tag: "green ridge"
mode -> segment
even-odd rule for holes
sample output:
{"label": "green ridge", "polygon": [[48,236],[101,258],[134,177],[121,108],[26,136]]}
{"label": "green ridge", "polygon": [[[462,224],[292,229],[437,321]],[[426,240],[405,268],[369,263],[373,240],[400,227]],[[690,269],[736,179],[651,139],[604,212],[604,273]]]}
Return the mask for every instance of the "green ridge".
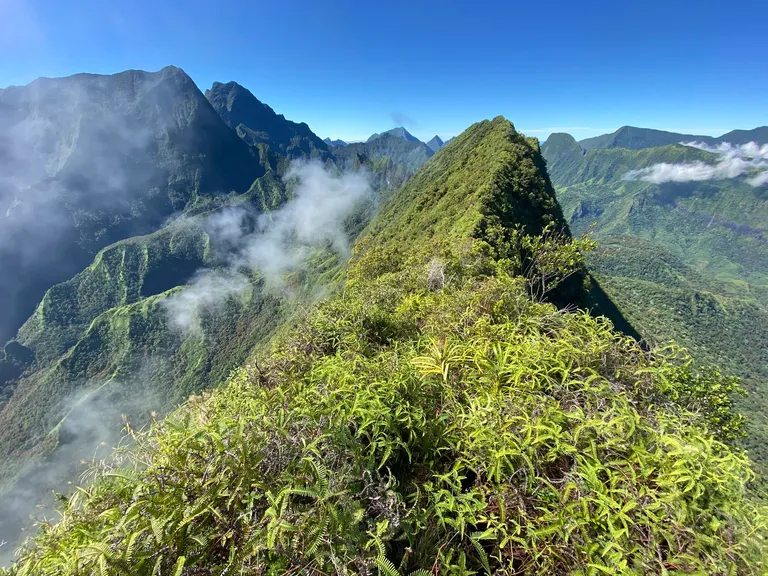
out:
{"label": "green ridge", "polygon": [[582,150],[573,146],[575,142],[569,135],[553,135],[542,147],[562,207],[574,232],[585,232],[594,224],[593,235],[600,247],[589,257],[589,263],[609,295],[645,339],[656,343],[674,341],[689,348],[698,364],[714,363],[743,378],[750,395],[739,401],[739,408],[748,416],[749,436],[745,442],[764,482],[768,475],[768,429],[765,416],[768,411],[768,357],[764,343],[768,340],[768,198],[765,187],[753,188],[740,179],[658,184],[623,179],[627,173],[660,163],[717,162],[718,156],[694,148],[674,145],[632,150],[621,148]]}
{"label": "green ridge", "polygon": [[476,124],[441,150],[386,205],[356,245],[343,288],[280,334],[271,348],[232,375],[226,387],[194,399],[143,434],[131,430],[133,444],[93,470],[93,482],[71,496],[57,524],[44,524],[40,535],[28,543],[10,574],[198,574],[306,572],[598,574],[760,574],[765,561],[768,516],[745,489],[752,475],[748,459],[731,445],[740,435],[741,420],[731,412],[734,382],[711,369],[696,373],[678,352],[648,351],[613,331],[609,322],[578,311],[569,312],[535,298],[540,277],[551,294],[582,266],[579,252],[590,243],[550,232],[563,221],[536,142],[525,139],[503,117]]}

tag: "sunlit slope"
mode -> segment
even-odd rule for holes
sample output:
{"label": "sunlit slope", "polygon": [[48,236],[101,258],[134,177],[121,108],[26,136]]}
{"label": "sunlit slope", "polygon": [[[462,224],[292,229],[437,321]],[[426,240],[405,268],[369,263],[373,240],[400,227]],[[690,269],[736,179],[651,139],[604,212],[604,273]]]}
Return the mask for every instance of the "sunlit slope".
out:
{"label": "sunlit slope", "polygon": [[625,179],[627,173],[663,162],[670,164],[701,162],[714,165],[719,159],[714,154],[686,146],[673,145],[635,150],[619,148],[582,150],[570,135],[555,134],[542,146],[563,209],[573,230],[580,233],[595,224],[593,234],[600,246],[588,261],[604,288],[646,340],[657,343],[674,340],[690,349],[699,364],[714,363],[743,378],[750,393],[738,406],[747,414],[750,434],[746,443],[764,478],[768,475],[768,424],[764,418],[768,410],[768,352],[764,343],[768,340],[768,188],[749,186],[743,178],[659,184]]}
{"label": "sunlit slope", "polygon": [[615,333],[608,321],[532,299],[532,278],[545,277],[549,295],[566,296],[553,286],[581,267],[577,247],[566,235],[537,237],[562,219],[537,148],[502,118],[476,124],[434,156],[384,208],[355,247],[343,290],[309,311],[266,352],[234,374],[226,387],[194,400],[144,434],[136,434],[134,448],[103,467],[93,482],[66,505],[60,523],[47,526],[22,554],[11,574],[131,573],[210,574],[266,572],[490,573],[583,574],[707,573],[759,574],[765,560],[766,518],[744,489],[751,474],[747,458],[728,447],[740,428],[727,400],[730,381],[710,371],[698,376],[664,353],[648,354],[633,341]]}

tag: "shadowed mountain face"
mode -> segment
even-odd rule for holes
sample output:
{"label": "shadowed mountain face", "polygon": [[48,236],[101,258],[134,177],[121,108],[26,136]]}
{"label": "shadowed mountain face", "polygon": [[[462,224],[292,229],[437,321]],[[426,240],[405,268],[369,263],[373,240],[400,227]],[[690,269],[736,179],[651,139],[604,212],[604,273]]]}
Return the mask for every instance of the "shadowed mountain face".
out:
{"label": "shadowed mountain face", "polygon": [[169,67],[155,73],[129,71],[110,76],[83,74],[57,79],[39,79],[25,87],[11,87],[0,92],[0,286],[0,341],[11,337],[51,284],[67,279],[85,266],[99,249],[117,240],[155,230],[171,214],[230,191],[245,191],[264,170],[246,145],[225,125],[189,77],[179,68]]}
{"label": "shadowed mountain face", "polygon": [[265,144],[272,150],[290,158],[307,157],[317,157],[328,158],[328,145],[314,134],[306,123],[295,123],[276,113],[272,108],[258,100],[250,91],[235,82],[221,83],[215,82],[210,90],[206,91],[205,96],[227,125],[234,129],[242,139],[250,145]]}

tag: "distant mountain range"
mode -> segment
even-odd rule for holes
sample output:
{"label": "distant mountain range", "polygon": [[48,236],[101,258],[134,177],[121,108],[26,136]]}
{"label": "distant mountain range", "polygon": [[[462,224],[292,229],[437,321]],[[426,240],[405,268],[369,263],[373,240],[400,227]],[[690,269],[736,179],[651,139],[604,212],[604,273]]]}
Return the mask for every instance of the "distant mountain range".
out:
{"label": "distant mountain range", "polygon": [[[400,139],[413,144],[424,143],[414,136],[403,127],[397,127],[381,133],[375,133],[370,136],[365,143],[369,144],[380,138],[387,136]],[[445,145],[454,139],[452,138],[444,142],[437,134],[424,145],[434,153],[441,149]],[[333,140],[325,137],[324,141],[327,146],[332,147],[341,147],[346,146],[356,143],[352,142],[348,142],[339,139]]]}
{"label": "distant mountain range", "polygon": [[[742,377],[751,394],[739,406],[748,415],[749,433],[747,444],[764,477],[768,477],[768,322],[768,187],[752,179],[759,167],[744,169],[749,160],[717,153],[717,144],[768,144],[768,127],[731,131],[717,138],[632,127],[625,127],[613,133],[577,142],[570,134],[553,133],[541,147],[549,172],[570,227],[576,234],[591,230],[600,247],[589,260],[603,287],[645,339],[655,344],[672,340],[688,348],[699,363],[711,363]],[[709,149],[679,145],[691,141],[703,142]],[[649,177],[649,171],[658,169],[657,177]]]}
{"label": "distant mountain range", "polygon": [[403,127],[397,127],[381,133],[375,133],[370,136],[367,141],[369,143],[376,139],[382,137],[380,136],[388,135],[403,139],[409,142],[421,142],[420,140],[411,134]]}
{"label": "distant mountain range", "polygon": [[577,143],[582,149],[587,150],[599,148],[623,148],[636,150],[694,141],[709,144],[716,144],[726,142],[736,145],[740,145],[753,141],[760,143],[768,143],[768,126],[759,127],[751,130],[734,130],[719,137],[700,135],[676,133],[653,129],[625,126],[612,133],[582,140]]}

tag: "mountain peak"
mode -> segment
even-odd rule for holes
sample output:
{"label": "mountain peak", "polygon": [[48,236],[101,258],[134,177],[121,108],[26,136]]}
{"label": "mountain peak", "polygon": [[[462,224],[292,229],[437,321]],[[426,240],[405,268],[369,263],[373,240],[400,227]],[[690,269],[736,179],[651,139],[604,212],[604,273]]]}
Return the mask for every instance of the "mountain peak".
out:
{"label": "mountain peak", "polygon": [[278,114],[269,106],[258,99],[246,88],[233,81],[225,83],[216,82],[205,92],[205,96],[227,125],[236,131],[240,137],[250,145],[266,144],[291,157],[312,153],[313,148],[327,155],[327,144],[314,134],[306,123],[297,123],[286,119],[284,115]]}
{"label": "mountain peak", "polygon": [[368,138],[367,142],[370,142],[386,134],[397,137],[410,142],[420,142],[420,140],[411,134],[403,127],[397,127],[381,133],[375,133]]}
{"label": "mountain peak", "polygon": [[558,159],[572,154],[583,155],[584,151],[572,135],[565,133],[552,133],[541,146],[543,156],[550,162],[556,161]]}
{"label": "mountain peak", "polygon": [[441,148],[443,147],[445,143],[443,141],[437,134],[430,140],[426,144],[433,152],[437,152]]}
{"label": "mountain peak", "polygon": [[350,144],[349,143],[343,140],[339,139],[333,140],[329,137],[326,138],[322,140],[330,147],[340,147],[347,146]]}
{"label": "mountain peak", "polygon": [[214,107],[225,122],[232,128],[236,128],[238,124],[243,123],[247,125],[252,124],[259,124],[265,121],[271,122],[277,115],[273,109],[259,100],[246,88],[234,81],[224,83],[214,82],[211,88],[205,91],[205,96]]}

